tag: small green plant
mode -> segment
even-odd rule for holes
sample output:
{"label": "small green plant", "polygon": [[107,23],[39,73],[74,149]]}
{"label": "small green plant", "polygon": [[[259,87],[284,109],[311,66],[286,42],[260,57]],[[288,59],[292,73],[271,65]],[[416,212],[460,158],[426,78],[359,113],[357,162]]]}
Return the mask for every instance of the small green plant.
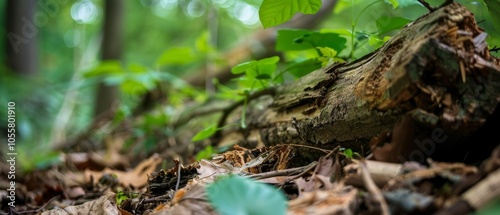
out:
{"label": "small green plant", "polygon": [[360,154],[357,152],[353,152],[352,149],[348,148],[341,148],[341,150],[346,157],[350,159],[359,158],[357,159],[362,158],[361,154]]}
{"label": "small green plant", "polygon": [[215,134],[218,129],[216,124],[213,124],[209,126],[200,131],[193,137],[191,141],[200,141],[210,137],[211,136]]}
{"label": "small green plant", "polygon": [[126,200],[130,198],[122,191],[118,191],[115,198],[116,200],[117,205],[120,205]]}
{"label": "small green plant", "polygon": [[117,192],[115,198],[117,205],[121,205],[124,201],[133,198],[137,198],[139,195],[136,193],[129,192],[125,192],[120,190],[120,191]]}

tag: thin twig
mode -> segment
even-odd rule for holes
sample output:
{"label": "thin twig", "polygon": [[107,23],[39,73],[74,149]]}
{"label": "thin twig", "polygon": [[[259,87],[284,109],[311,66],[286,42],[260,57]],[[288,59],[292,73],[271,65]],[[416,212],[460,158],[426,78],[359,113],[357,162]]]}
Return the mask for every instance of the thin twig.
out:
{"label": "thin twig", "polygon": [[293,174],[297,172],[302,172],[299,174],[303,174],[301,173],[306,172],[311,169],[311,165],[314,168],[317,163],[316,161],[306,166],[299,167],[282,170],[277,170],[269,172],[261,173],[248,176],[250,178],[257,179],[261,179],[274,177],[279,176],[285,176]]}
{"label": "thin twig", "polygon": [[431,12],[435,11],[436,9],[434,8],[428,3],[424,0],[418,0],[418,2],[419,2]]}
{"label": "thin twig", "polygon": [[146,199],[145,198],[143,202],[142,202],[143,204],[154,203],[165,201],[172,198],[169,194],[165,194],[163,195],[154,197]]}
{"label": "thin twig", "polygon": [[333,150],[320,149],[322,148],[307,145],[293,144],[285,144],[289,146],[299,147],[308,148],[324,152],[325,153],[329,153]]}
{"label": "thin twig", "polygon": [[[311,165],[301,173],[296,176],[293,177],[286,181],[291,181],[301,177],[308,173],[310,171],[317,166],[318,162],[316,162],[316,161],[308,165]],[[340,148],[340,146],[337,146],[327,154],[323,157],[327,158],[338,152],[338,151]]]}
{"label": "thin twig", "polygon": [[309,165],[303,172],[293,177],[292,177],[285,182],[288,182],[294,180],[303,176],[308,173],[308,172],[312,170],[317,166],[318,162],[315,161],[310,164]]}
{"label": "thin twig", "polygon": [[362,176],[365,186],[365,187],[372,195],[375,199],[375,200],[379,202],[382,212],[383,215],[390,215],[389,209],[387,203],[384,198],[380,190],[376,185],[372,178],[371,177],[364,160],[362,160],[359,164],[359,169],[361,170]]}
{"label": "thin twig", "polygon": [[176,193],[178,189],[180,184],[181,170],[181,165],[179,159],[176,163],[177,167],[177,180],[175,189]]}
{"label": "thin twig", "polygon": [[498,53],[500,51],[500,47],[494,46],[493,48],[488,51]]}
{"label": "thin twig", "polygon": [[49,200],[43,205],[39,208],[35,210],[31,210],[27,211],[18,212],[14,210],[12,210],[13,213],[18,214],[27,214],[36,213],[40,211],[45,208],[48,204],[60,196],[58,195],[56,196],[55,196]]}

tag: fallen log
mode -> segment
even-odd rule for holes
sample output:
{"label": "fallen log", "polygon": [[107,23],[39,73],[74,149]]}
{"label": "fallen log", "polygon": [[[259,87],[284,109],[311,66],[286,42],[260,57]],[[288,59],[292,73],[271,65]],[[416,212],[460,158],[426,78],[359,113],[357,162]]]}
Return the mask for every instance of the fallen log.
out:
{"label": "fallen log", "polygon": [[[442,148],[452,147],[466,137],[473,135],[493,112],[500,100],[500,60],[491,56],[485,41],[487,34],[477,26],[472,13],[458,3],[452,3],[423,16],[406,26],[378,50],[354,62],[347,64],[335,64],[315,71],[293,83],[273,89],[270,94],[253,100],[247,110],[248,125],[246,129],[226,129],[219,135],[218,144],[243,144],[254,143],[271,146],[278,144],[299,144],[330,149],[338,145],[367,153],[380,143],[391,142],[373,152],[376,160],[391,161],[417,160],[423,162],[427,156],[431,156]],[[316,157],[313,150],[298,150],[300,158]],[[241,111],[234,111],[225,123],[230,120],[238,120]]]}

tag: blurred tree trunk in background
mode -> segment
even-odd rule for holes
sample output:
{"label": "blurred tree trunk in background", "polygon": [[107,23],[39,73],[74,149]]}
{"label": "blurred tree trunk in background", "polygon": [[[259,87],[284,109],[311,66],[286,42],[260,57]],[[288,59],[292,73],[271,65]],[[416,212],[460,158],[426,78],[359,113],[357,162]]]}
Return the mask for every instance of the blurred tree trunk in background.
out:
{"label": "blurred tree trunk in background", "polygon": [[37,38],[38,30],[36,25],[36,20],[33,20],[36,8],[36,0],[8,0],[6,8],[6,27],[7,33],[5,38],[6,46],[6,64],[9,69],[15,73],[30,76],[36,74],[38,70],[38,57]]}
{"label": "blurred tree trunk in background", "polygon": [[[123,0],[107,0],[105,3],[103,32],[102,51],[102,61],[106,61],[110,60],[117,61],[121,61],[122,55],[122,44],[123,22],[123,10],[124,4]],[[114,103],[118,98],[118,90],[117,86],[109,86],[102,82],[98,86],[97,95],[94,112],[95,116],[97,116],[111,109]]]}

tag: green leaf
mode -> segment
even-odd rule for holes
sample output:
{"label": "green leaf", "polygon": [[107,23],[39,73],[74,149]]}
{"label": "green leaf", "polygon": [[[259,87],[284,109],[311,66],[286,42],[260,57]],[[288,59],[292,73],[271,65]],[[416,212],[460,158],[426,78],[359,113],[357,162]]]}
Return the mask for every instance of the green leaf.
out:
{"label": "green leaf", "polygon": [[260,64],[257,66],[257,70],[258,72],[254,74],[250,73],[248,73],[246,74],[250,76],[248,77],[255,77],[261,74],[271,74],[275,72],[277,68],[277,65],[275,64]]}
{"label": "green leaf", "polygon": [[159,66],[174,65],[182,65],[190,63],[197,59],[193,52],[191,48],[187,47],[175,47],[165,51],[157,60],[156,64]]}
{"label": "green leaf", "polygon": [[276,51],[282,51],[303,50],[313,48],[312,44],[297,43],[297,38],[302,38],[304,35],[313,33],[313,31],[297,29],[280,29],[282,30],[278,30],[277,34],[276,43]]}
{"label": "green leaf", "polygon": [[384,1],[392,5],[394,9],[398,7],[399,5],[399,4],[398,0],[386,0]]}
{"label": "green leaf", "polygon": [[232,68],[232,70],[231,70],[233,74],[240,74],[244,73],[250,78],[255,78],[259,75],[264,73],[265,74],[270,74],[276,71],[277,65],[276,65],[280,58],[278,56],[274,56],[272,57],[266,58],[256,61],[255,60],[243,63],[240,64]]}
{"label": "green leaf", "polygon": [[121,83],[120,84],[120,88],[122,92],[128,95],[142,95],[147,92],[148,89],[140,82],[135,80],[125,80]]}
{"label": "green leaf", "polygon": [[[500,17],[500,0],[484,0],[488,8],[488,10],[492,19],[492,21],[492,23],[495,27],[496,29],[500,31],[500,21],[499,23]],[[495,21],[493,21],[493,20],[497,20]]]}
{"label": "green leaf", "polygon": [[123,202],[124,201],[130,198],[125,194],[124,193],[123,191],[118,191],[116,195],[116,201],[117,205],[121,205]]}
{"label": "green leaf", "polygon": [[109,61],[104,61],[92,69],[84,73],[83,77],[87,78],[112,74],[117,74],[124,73],[124,71],[121,65],[120,61],[114,60],[107,60]]}
{"label": "green leaf", "polygon": [[386,33],[393,30],[397,30],[400,29],[408,23],[412,21],[411,20],[403,18],[404,17],[397,17],[381,16],[376,20],[376,24],[379,32],[379,35]]}
{"label": "green leaf", "polygon": [[255,68],[257,64],[257,61],[253,60],[251,61],[245,62],[237,65],[232,68],[231,72],[234,74],[239,74],[243,73],[247,70],[251,68]]}
{"label": "green leaf", "polygon": [[263,0],[262,4],[259,10],[259,17],[265,29],[266,28],[278,25],[283,23],[287,21],[292,17],[298,12],[305,14],[313,14],[317,12],[321,8],[322,2],[321,0]]}
{"label": "green leaf", "polygon": [[241,76],[243,77],[238,78],[238,85],[240,89],[240,91],[243,90],[243,91],[246,90],[254,89],[255,87],[256,79],[253,77]]}
{"label": "green leaf", "polygon": [[205,139],[213,135],[217,130],[217,125],[214,124],[207,127],[196,134],[192,139],[192,141],[200,141]]}
{"label": "green leaf", "polygon": [[337,53],[337,51],[331,48],[327,47],[316,47],[320,52],[322,56],[323,57],[332,58],[336,57]]}
{"label": "green leaf", "polygon": [[322,62],[315,58],[311,58],[313,59],[309,59],[302,61],[295,62],[289,65],[286,69],[289,73],[293,75],[294,77],[299,78],[310,73],[311,72],[318,69],[322,67]]}
{"label": "green leaf", "polygon": [[349,148],[344,151],[344,155],[349,158],[353,158],[353,151]]}
{"label": "green leaf", "polygon": [[128,70],[133,73],[144,73],[148,71],[148,68],[140,64],[136,63],[132,63],[128,65]]}
{"label": "green leaf", "polygon": [[210,185],[206,188],[208,200],[220,215],[233,215],[237,214],[254,215],[282,215],[286,213],[286,199],[282,192],[269,185],[254,181],[250,179],[234,175],[232,176],[224,177],[218,181]]}
{"label": "green leaf", "polygon": [[322,47],[328,47],[339,51],[343,50],[346,46],[346,42],[347,40],[336,33],[326,32],[315,32],[307,30],[295,29],[283,29],[278,31],[277,36],[276,51],[291,51],[312,49],[319,46]]}
{"label": "green leaf", "polygon": [[280,58],[279,56],[272,56],[274,57],[265,58],[258,61],[259,66],[260,65],[271,64],[277,64],[275,63],[279,62]]}

